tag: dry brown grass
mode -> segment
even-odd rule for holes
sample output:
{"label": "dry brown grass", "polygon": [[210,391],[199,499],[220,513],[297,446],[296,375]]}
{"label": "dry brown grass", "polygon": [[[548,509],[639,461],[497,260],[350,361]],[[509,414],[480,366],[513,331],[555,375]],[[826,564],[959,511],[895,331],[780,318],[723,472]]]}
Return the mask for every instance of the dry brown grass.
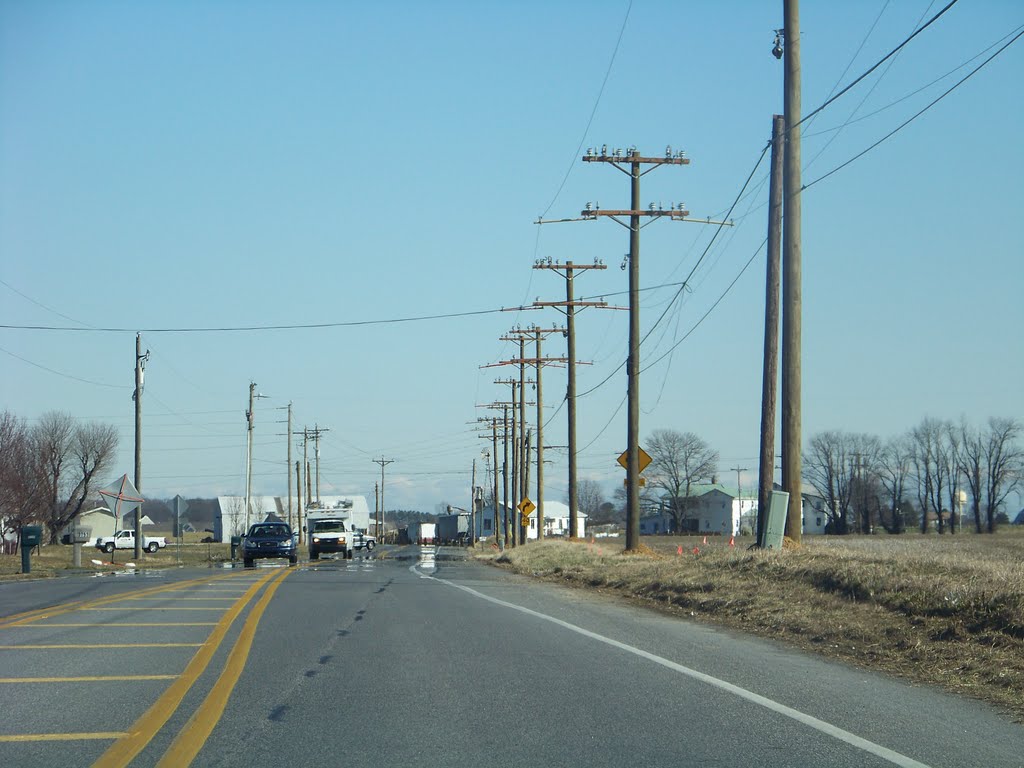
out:
{"label": "dry brown grass", "polygon": [[[186,534],[180,552],[180,559],[174,542],[169,534],[158,533],[146,535],[167,535],[168,547],[155,554],[143,553],[142,559],[136,560],[131,550],[118,550],[114,555],[114,565],[110,565],[111,556],[92,547],[82,546],[82,568],[77,570],[73,565],[73,545],[44,545],[38,555],[34,550],[31,556],[31,574],[21,574],[21,552],[11,555],[0,555],[0,581],[42,578],[77,572],[101,572],[124,568],[124,563],[133,562],[140,568],[171,568],[179,566],[199,567],[230,561],[230,544],[209,544],[198,541],[207,534],[198,533]],[[102,565],[93,565],[92,560],[103,561]]]}
{"label": "dry brown grass", "polygon": [[1019,721],[1024,721],[1024,531],[1006,530],[996,535],[832,537],[804,538],[802,547],[781,552],[747,551],[748,541],[739,540],[733,549],[717,537],[705,545],[700,538],[644,537],[644,554],[623,554],[622,543],[549,541],[482,557],[522,573],[614,592],[662,609],[790,642],[802,647],[998,704]]}

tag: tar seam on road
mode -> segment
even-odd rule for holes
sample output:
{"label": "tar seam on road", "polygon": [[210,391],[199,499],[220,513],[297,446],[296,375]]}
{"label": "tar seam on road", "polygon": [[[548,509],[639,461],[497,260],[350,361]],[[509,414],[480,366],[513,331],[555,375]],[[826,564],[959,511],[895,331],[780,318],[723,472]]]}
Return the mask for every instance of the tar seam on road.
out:
{"label": "tar seam on road", "polygon": [[824,734],[874,755],[902,768],[930,768],[925,764],[884,747],[831,724],[743,688],[648,652],[559,619],[516,604],[492,597],[465,586],[444,579],[420,573],[415,564],[408,569],[420,578],[432,580],[465,592],[481,599],[552,623],[581,635],[653,662],[671,670],[710,685],[810,727]]}

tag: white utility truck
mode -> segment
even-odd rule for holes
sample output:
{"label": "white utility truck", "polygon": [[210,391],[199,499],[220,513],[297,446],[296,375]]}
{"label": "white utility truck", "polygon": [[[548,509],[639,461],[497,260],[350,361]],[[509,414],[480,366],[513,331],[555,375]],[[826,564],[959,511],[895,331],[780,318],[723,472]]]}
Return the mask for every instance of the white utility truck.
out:
{"label": "white utility truck", "polygon": [[350,514],[340,510],[311,510],[307,512],[304,530],[307,537],[310,561],[320,559],[321,553],[341,553],[344,558],[349,559],[353,557],[356,540],[359,535],[353,527]]}

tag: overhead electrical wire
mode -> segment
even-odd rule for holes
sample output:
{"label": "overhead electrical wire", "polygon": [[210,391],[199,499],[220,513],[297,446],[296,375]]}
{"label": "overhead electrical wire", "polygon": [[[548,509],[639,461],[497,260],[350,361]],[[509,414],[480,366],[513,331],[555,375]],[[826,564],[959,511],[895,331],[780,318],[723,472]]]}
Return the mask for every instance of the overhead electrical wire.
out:
{"label": "overhead electrical wire", "polygon": [[856,161],[886,141],[930,109],[974,75],[1024,35],[1024,27],[1016,35],[980,64],[956,83],[927,105],[887,134],[865,149],[823,175],[802,186],[801,191],[806,190]]}

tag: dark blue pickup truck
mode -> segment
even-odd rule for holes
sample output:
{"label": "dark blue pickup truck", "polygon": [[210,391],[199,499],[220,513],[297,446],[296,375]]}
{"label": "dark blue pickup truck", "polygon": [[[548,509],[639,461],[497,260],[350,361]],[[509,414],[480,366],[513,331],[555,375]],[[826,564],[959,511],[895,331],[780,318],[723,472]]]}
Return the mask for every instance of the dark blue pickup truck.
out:
{"label": "dark blue pickup truck", "polygon": [[272,558],[287,558],[292,565],[297,564],[297,549],[295,537],[289,525],[283,522],[265,522],[252,525],[242,541],[242,554],[245,567],[253,567],[255,559]]}

